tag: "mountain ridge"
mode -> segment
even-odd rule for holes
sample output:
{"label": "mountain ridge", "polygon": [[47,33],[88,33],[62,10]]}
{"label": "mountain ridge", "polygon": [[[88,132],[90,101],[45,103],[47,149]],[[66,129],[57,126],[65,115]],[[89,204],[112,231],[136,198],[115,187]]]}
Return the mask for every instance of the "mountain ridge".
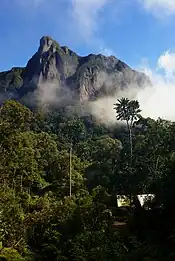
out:
{"label": "mountain ridge", "polygon": [[108,95],[112,95],[121,89],[128,88],[132,86],[142,87],[146,85],[151,85],[151,82],[145,74],[136,71],[126,64],[114,56],[105,56],[101,54],[90,54],[86,56],[80,56],[66,46],[61,46],[49,36],[43,36],[40,40],[39,48],[27,63],[26,67],[14,67],[10,70],[5,72],[0,72],[0,92],[1,100],[10,98],[19,99],[37,91],[40,85],[48,85],[47,91],[48,91],[49,85],[54,83],[55,89],[55,96],[59,96],[62,91],[71,93],[71,97],[82,102],[95,99],[102,96]]}

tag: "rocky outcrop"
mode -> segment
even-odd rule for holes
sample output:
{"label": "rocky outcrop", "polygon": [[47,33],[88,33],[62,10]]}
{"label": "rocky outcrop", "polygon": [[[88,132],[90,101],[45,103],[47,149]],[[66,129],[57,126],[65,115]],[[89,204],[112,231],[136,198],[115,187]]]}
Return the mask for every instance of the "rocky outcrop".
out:
{"label": "rocky outcrop", "polygon": [[56,83],[60,86],[65,82],[66,78],[74,74],[76,70],[78,63],[78,56],[65,47],[60,47],[58,43],[49,37],[42,37],[40,41],[40,45],[38,51],[34,55],[29,61],[25,69],[24,76],[24,82],[22,87],[22,91],[31,91],[37,88],[38,85],[42,83],[49,82],[49,83],[54,81]]}
{"label": "rocky outcrop", "polygon": [[114,94],[119,89],[135,87],[141,87],[145,85],[151,85],[150,81],[144,74],[131,69],[128,65],[113,56],[106,57],[100,54],[98,55],[91,54],[84,57],[79,56],[67,47],[60,46],[56,41],[49,37],[47,36],[41,38],[38,50],[28,62],[26,68],[13,68],[12,71],[0,73],[0,89],[1,93],[7,92],[5,93],[11,92],[11,95],[22,97],[37,90],[41,84],[48,84],[49,89],[49,83],[54,84],[60,96],[60,90],[67,92],[67,91],[71,92],[74,97],[80,101],[84,101],[96,99],[98,96],[110,95]]}

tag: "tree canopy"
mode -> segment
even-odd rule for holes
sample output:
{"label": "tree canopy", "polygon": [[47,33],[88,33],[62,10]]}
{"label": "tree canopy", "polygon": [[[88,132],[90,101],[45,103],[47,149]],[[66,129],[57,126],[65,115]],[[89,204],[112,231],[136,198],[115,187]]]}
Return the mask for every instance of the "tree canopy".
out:
{"label": "tree canopy", "polygon": [[[175,166],[175,123],[161,119],[144,118],[140,115],[141,111],[139,101],[122,98],[115,103],[116,119],[116,125],[110,128],[98,123],[91,117],[81,117],[75,114],[65,114],[64,108],[47,113],[33,111],[16,101],[7,101],[1,106],[0,113],[0,250],[0,260],[39,261],[58,260],[111,261],[115,260],[124,261],[164,261],[174,260],[175,216],[174,212],[175,178],[174,174]],[[132,205],[117,207],[117,195],[129,197]],[[136,195],[141,194],[154,194],[154,200],[147,199],[142,207]],[[72,196],[69,195],[70,184],[70,167],[71,172]],[[70,166],[70,144],[72,144],[72,154]],[[127,124],[119,126],[122,120]]]}

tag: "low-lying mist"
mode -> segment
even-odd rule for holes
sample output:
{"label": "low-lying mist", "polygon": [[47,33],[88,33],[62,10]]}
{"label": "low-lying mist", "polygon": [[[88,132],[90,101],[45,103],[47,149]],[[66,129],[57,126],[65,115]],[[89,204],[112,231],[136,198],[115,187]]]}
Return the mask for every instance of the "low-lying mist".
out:
{"label": "low-lying mist", "polygon": [[[174,69],[172,69],[175,63],[172,63],[170,53],[166,52],[158,60],[155,70],[150,69],[149,66],[144,66],[137,68],[146,74],[152,82],[153,86],[138,86],[133,84],[122,90],[120,84],[122,79],[117,83],[112,75],[108,75],[103,72],[100,74],[101,76],[98,81],[98,84],[103,85],[105,84],[110,90],[104,97],[98,98],[94,101],[87,101],[83,103],[78,102],[76,95],[66,86],[60,86],[59,82],[47,83],[43,83],[38,86],[37,90],[34,94],[32,100],[36,102],[41,107],[49,105],[58,106],[66,106],[75,104],[77,106],[72,106],[72,112],[77,112],[81,115],[93,115],[99,121],[107,125],[112,125],[116,123],[116,114],[114,108],[114,103],[116,103],[118,98],[125,97],[131,99],[135,99],[139,101],[142,112],[141,113],[143,117],[149,117],[156,119],[159,117],[168,120],[175,121],[175,84]],[[112,95],[110,94],[113,87],[116,91]]]}
{"label": "low-lying mist", "polygon": [[147,75],[152,82],[153,86],[145,86],[142,88],[135,86],[130,86],[126,89],[122,91],[117,92],[112,96],[107,96],[96,101],[89,103],[91,104],[90,108],[93,115],[101,119],[104,123],[108,124],[112,124],[116,122],[116,115],[114,109],[113,110],[114,105],[112,105],[118,101],[116,100],[122,97],[126,97],[130,99],[135,99],[139,101],[142,112],[142,117],[150,117],[154,119],[160,118],[172,121],[175,121],[175,79],[174,75],[175,65],[175,58],[172,63],[172,55],[174,58],[174,54],[170,54],[169,52],[165,52],[158,60],[157,65],[155,70],[150,69],[149,66],[143,66],[139,69]]}

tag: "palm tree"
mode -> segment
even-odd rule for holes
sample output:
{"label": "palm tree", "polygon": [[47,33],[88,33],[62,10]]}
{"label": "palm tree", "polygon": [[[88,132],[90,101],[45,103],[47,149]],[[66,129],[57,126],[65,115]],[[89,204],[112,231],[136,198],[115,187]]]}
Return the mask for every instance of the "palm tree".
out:
{"label": "palm tree", "polygon": [[[117,100],[118,102],[116,103],[114,108],[116,111],[117,117],[116,115],[117,120],[126,121],[128,132],[130,148],[130,170],[132,174],[132,164],[133,152],[132,133],[132,129],[134,122],[140,118],[140,111],[141,113],[139,102],[136,100],[131,100],[131,101],[127,98],[122,98]],[[131,205],[131,194],[129,194],[130,202],[130,207]]]}
{"label": "palm tree", "polygon": [[136,100],[131,100],[131,101],[127,98],[123,98],[116,100],[119,102],[113,105],[115,105],[114,109],[116,110],[117,117],[116,115],[117,120],[126,121],[129,137],[130,151],[130,167],[132,167],[133,148],[132,141],[132,129],[134,121],[138,120],[140,117],[140,111],[141,113],[139,102]]}

